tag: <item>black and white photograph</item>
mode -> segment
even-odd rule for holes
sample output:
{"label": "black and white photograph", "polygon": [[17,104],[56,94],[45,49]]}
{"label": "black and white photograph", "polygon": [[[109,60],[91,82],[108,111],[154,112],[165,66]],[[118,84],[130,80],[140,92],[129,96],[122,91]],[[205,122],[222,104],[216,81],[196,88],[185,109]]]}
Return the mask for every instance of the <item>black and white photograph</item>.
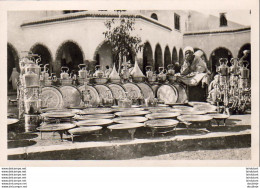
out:
{"label": "black and white photograph", "polygon": [[252,9],[229,10],[219,9],[214,10],[194,9],[129,9],[88,10],[80,9],[49,10],[7,10],[7,17],[7,129],[7,161],[60,160],[109,160],[148,161],[210,160],[247,161],[252,160],[252,89],[253,68],[251,44],[251,31]]}

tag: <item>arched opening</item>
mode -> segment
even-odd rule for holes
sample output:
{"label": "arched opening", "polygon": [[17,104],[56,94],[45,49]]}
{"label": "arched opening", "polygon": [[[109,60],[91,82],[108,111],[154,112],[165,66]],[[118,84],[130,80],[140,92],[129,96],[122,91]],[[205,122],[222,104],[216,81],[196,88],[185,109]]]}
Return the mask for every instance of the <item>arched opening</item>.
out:
{"label": "arched opening", "polygon": [[38,44],[34,46],[33,46],[30,51],[34,54],[38,54],[41,58],[41,60],[40,64],[45,65],[45,64],[49,64],[51,69],[52,64],[52,58],[50,52],[47,47],[43,46],[45,45]]}
{"label": "arched opening", "polygon": [[162,54],[162,50],[159,44],[157,44],[155,50],[155,62],[154,69],[157,73],[159,68],[159,67],[163,67]]}
{"label": "arched opening", "polygon": [[78,66],[79,64],[83,64],[83,54],[80,48],[76,43],[70,41],[63,43],[59,49],[58,49],[56,57],[56,62],[52,64],[52,72],[56,73],[59,77],[60,73],[61,66],[65,66],[69,68],[70,71],[68,72],[71,72],[71,70],[77,71],[79,70]]}
{"label": "arched opening", "polygon": [[167,66],[171,64],[171,56],[170,51],[168,46],[166,46],[164,54],[164,66],[167,70]]}
{"label": "arched opening", "polygon": [[212,72],[212,76],[216,75],[216,67],[220,65],[219,63],[219,59],[222,58],[227,58],[229,63],[228,62],[228,66],[230,66],[230,61],[232,57],[233,57],[231,52],[227,49],[222,47],[215,49],[211,54],[209,62],[210,64],[210,69],[211,67],[210,71]]}
{"label": "arched opening", "polygon": [[111,45],[107,42],[105,42],[99,47],[98,47],[95,53],[95,57],[94,58],[96,61],[96,65],[101,65],[101,69],[103,69],[104,70],[107,65],[110,67],[114,66],[113,65],[113,60],[112,49]]}
{"label": "arched opening", "polygon": [[152,18],[156,20],[158,20],[158,18],[157,14],[153,13],[151,14],[151,18]]}
{"label": "arched opening", "polygon": [[15,68],[16,68],[18,72],[20,72],[19,63],[19,57],[17,52],[14,47],[10,44],[7,44],[7,83],[8,91],[14,88],[12,88],[12,83],[10,82],[9,81],[11,75],[14,67]]}
{"label": "arched opening", "polygon": [[176,48],[174,46],[172,53],[172,62],[173,64],[177,62],[178,62],[178,56]]}
{"label": "arched opening", "polygon": [[153,66],[153,55],[151,45],[150,46],[149,42],[147,42],[144,44],[143,53],[143,73],[146,74],[146,66]]}
{"label": "arched opening", "polygon": [[184,61],[183,51],[182,48],[180,48],[179,53],[179,61],[180,65],[182,65]]}

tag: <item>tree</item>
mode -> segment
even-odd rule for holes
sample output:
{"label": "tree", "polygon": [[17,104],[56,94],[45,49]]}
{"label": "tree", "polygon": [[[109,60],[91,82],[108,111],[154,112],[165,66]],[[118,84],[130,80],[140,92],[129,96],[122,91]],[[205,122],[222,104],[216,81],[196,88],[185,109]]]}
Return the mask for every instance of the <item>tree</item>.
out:
{"label": "tree", "polygon": [[[112,47],[112,51],[116,65],[119,69],[118,70],[120,73],[121,64],[123,56],[129,57],[132,53],[136,54],[142,49],[141,38],[137,36],[133,36],[132,33],[135,29],[134,24],[135,26],[135,22],[134,18],[120,18],[119,20],[119,24],[115,22],[115,19],[109,20],[104,23],[107,29],[107,31],[103,32],[106,42],[110,43],[111,47]],[[119,62],[119,58],[121,58],[120,60]]]}

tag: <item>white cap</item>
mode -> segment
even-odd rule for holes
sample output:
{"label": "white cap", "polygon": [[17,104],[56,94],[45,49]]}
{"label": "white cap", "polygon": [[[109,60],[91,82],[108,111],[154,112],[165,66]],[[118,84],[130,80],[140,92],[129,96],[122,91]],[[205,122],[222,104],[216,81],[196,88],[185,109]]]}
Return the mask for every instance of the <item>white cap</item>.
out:
{"label": "white cap", "polygon": [[188,51],[192,51],[194,54],[194,50],[191,46],[187,46],[186,48],[185,46],[183,53],[184,51],[184,54],[185,56],[185,52]]}

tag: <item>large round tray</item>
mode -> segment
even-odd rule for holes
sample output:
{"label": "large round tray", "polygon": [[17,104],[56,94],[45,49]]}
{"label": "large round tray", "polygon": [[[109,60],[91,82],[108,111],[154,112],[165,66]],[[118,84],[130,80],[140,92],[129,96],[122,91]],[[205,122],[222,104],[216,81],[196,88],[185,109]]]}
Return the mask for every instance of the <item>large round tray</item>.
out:
{"label": "large round tray", "polygon": [[147,114],[145,117],[149,119],[162,119],[171,118],[175,118],[181,114],[177,113],[153,113],[151,114]]}
{"label": "large round tray", "polygon": [[118,112],[129,111],[142,111],[145,109],[143,108],[126,108],[116,107],[112,107],[114,112]]}
{"label": "large round tray", "polygon": [[114,99],[118,99],[116,100],[123,98],[127,97],[126,96],[125,91],[126,91],[121,85],[117,84],[109,84],[108,86],[112,92]]}
{"label": "large round tray", "polygon": [[178,126],[176,125],[180,122],[176,120],[166,119],[155,119],[153,120],[149,120],[145,122],[145,125],[148,127],[153,127],[151,128],[156,127],[154,128],[159,127],[173,127]]}
{"label": "large round tray", "polygon": [[174,106],[171,108],[183,111],[193,110],[193,108],[189,106],[177,105],[178,106]]}
{"label": "large round tray", "polygon": [[174,84],[174,85],[176,88],[178,92],[178,98],[176,103],[178,103],[183,104],[187,102],[188,98],[187,93],[183,85],[179,84]]}
{"label": "large round tray", "polygon": [[118,116],[126,117],[133,116],[140,116],[145,115],[151,113],[147,111],[124,111],[122,112],[116,112],[115,115]]}
{"label": "large round tray", "polygon": [[114,122],[112,121],[114,120],[106,119],[90,119],[88,120],[80,121],[75,124],[78,126],[82,126],[80,127],[87,126],[103,126],[108,125]]}
{"label": "large round tray", "polygon": [[[98,92],[94,87],[87,85],[81,85],[83,86],[79,86],[78,88],[82,94],[82,90],[84,92],[86,89],[90,91],[91,99],[89,103],[91,106],[96,107],[98,106],[101,100],[100,99]],[[85,92],[84,95],[86,95]]]}
{"label": "large round tray", "polygon": [[110,108],[87,108],[83,110],[78,114],[84,115],[93,114],[104,114],[113,113],[113,110]]}
{"label": "large round tray", "polygon": [[154,99],[155,97],[153,90],[150,86],[144,83],[137,83],[137,84],[141,90],[144,96],[144,99],[150,98],[148,99]]}
{"label": "large round tray", "polygon": [[77,115],[73,118],[77,120],[81,120],[96,119],[110,119],[114,118],[114,114],[95,114],[91,115]]}
{"label": "large round tray", "polygon": [[113,130],[130,129],[135,129],[140,127],[144,127],[144,124],[142,123],[126,123],[124,124],[118,124],[109,126],[106,128]]}
{"label": "large round tray", "polygon": [[204,111],[190,110],[184,110],[179,112],[181,115],[202,115],[208,113]]}
{"label": "large round tray", "polygon": [[68,132],[73,135],[83,135],[83,134],[95,132],[100,130],[103,128],[100,126],[92,126],[88,127],[80,127],[72,129],[71,128]]}
{"label": "large round tray", "polygon": [[75,116],[75,114],[70,112],[47,112],[49,113],[44,113],[40,115],[47,118],[70,118]]}
{"label": "large round tray", "polygon": [[58,88],[51,86],[47,87],[42,88],[41,98],[42,102],[42,107],[53,108],[61,108],[63,104],[63,97],[61,92]]}
{"label": "large round tray", "polygon": [[7,124],[10,125],[14,124],[20,121],[18,119],[8,118],[7,120]]}
{"label": "large round tray", "polygon": [[210,103],[206,102],[199,102],[195,101],[191,101],[187,103],[191,106],[202,105],[212,105]]}
{"label": "large round tray", "polygon": [[173,104],[177,102],[178,98],[178,92],[176,88],[172,85],[170,85],[164,84],[166,85],[162,85],[158,88],[157,93],[157,99],[158,97],[159,101],[163,101],[166,104]]}
{"label": "large round tray", "polygon": [[116,123],[140,123],[144,122],[148,120],[146,117],[138,116],[135,116],[131,117],[119,117],[112,120]]}
{"label": "large round tray", "polygon": [[96,85],[94,86],[97,91],[98,91],[100,99],[102,100],[103,99],[113,99],[113,94],[111,90],[105,85]]}
{"label": "large round tray", "polygon": [[38,129],[36,130],[49,132],[53,131],[57,131],[68,130],[74,128],[76,125],[69,123],[63,123],[59,124],[50,124],[44,125],[40,127],[36,128]]}
{"label": "large round tray", "polygon": [[226,119],[230,117],[229,115],[225,114],[207,114],[207,116],[209,116],[213,118],[214,119]]}
{"label": "large round tray", "polygon": [[201,122],[213,120],[211,119],[213,118],[207,115],[180,115],[182,116],[178,116],[177,119],[181,121],[188,122]]}
{"label": "large round tray", "polygon": [[76,87],[72,86],[62,86],[59,88],[63,96],[63,106],[66,107],[72,107],[79,106],[81,102],[81,94],[80,92]]}
{"label": "large round tray", "polygon": [[123,86],[128,94],[132,99],[136,99],[141,98],[143,94],[141,90],[136,84],[130,83],[126,83],[124,84],[123,85]]}
{"label": "large round tray", "polygon": [[212,105],[207,105],[209,104],[205,105],[196,105],[194,106],[194,110],[200,111],[204,111],[208,113],[214,113],[215,112],[216,114],[217,107]]}

